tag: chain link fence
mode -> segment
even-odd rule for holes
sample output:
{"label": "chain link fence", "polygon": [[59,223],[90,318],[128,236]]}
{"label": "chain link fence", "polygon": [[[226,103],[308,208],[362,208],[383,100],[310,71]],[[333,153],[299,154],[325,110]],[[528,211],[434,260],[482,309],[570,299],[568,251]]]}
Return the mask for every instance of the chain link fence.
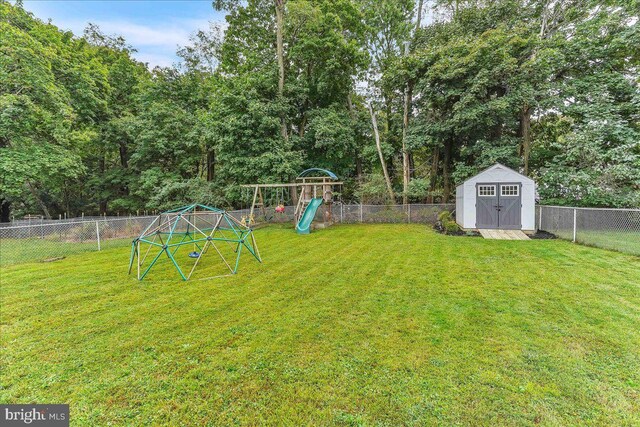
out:
{"label": "chain link fence", "polygon": [[[18,218],[12,217],[10,222],[0,223],[0,228],[5,228],[21,226],[35,226],[47,224],[59,224],[63,222],[85,222],[116,219],[126,219],[132,217],[132,215],[119,216],[111,216],[107,217],[106,215],[92,216],[67,217],[63,218],[61,215],[58,219],[46,219],[42,216],[29,215],[22,218]],[[144,216],[144,217],[149,216],[157,215],[157,213],[151,211],[142,215],[135,215],[135,217]]]}
{"label": "chain link fence", "polygon": [[640,256],[640,209],[576,208],[572,207],[546,206],[541,205],[537,207],[536,218],[538,229],[552,233],[560,238],[587,245],[609,249]]}
{"label": "chain link fence", "polygon": [[335,221],[341,223],[410,223],[435,224],[439,213],[443,211],[453,211],[455,208],[455,204],[421,204],[399,205],[366,205],[357,204],[353,205],[335,205],[333,211],[333,216]]}
{"label": "chain link fence", "polygon": [[[101,250],[107,248],[128,246],[133,238],[138,237],[141,233],[157,216],[107,217],[99,217],[57,221],[40,221],[36,219],[26,224],[0,227],[0,267],[27,262],[52,260],[77,253]],[[345,205],[337,203],[331,205],[332,221],[338,223],[416,223],[433,224],[437,219],[438,213],[444,210],[453,210],[455,205],[451,204],[380,206],[376,205]],[[284,213],[275,212],[275,207],[256,208],[253,215],[254,223],[258,225],[274,223],[294,223],[295,206],[286,206]],[[242,209],[228,212],[239,220],[248,220],[250,216],[250,209]],[[319,208],[315,219],[321,221],[324,210]]]}
{"label": "chain link fence", "polygon": [[4,266],[26,262],[54,259],[72,254],[98,250],[130,244],[132,238],[140,234],[154,217],[150,216],[143,217],[110,218],[106,219],[78,221],[61,221],[54,223],[34,224],[0,228],[0,266]]}
{"label": "chain link fence", "polygon": [[[410,223],[435,224],[439,213],[445,210],[451,211],[455,208],[455,204],[422,204],[400,205],[370,205],[333,203],[331,207],[331,217],[333,223]],[[295,215],[295,206],[286,206],[285,211],[281,213],[275,212],[275,208],[256,208],[253,215],[255,224],[272,223],[293,223]],[[250,217],[250,209],[229,212],[239,219]],[[325,211],[321,207],[316,213],[315,220],[322,221]]]}
{"label": "chain link fence", "polygon": [[[53,259],[77,253],[93,251],[116,247],[128,246],[133,238],[137,237],[156,216],[138,216],[134,217],[116,217],[55,222],[49,223],[0,227],[0,266]],[[538,206],[536,210],[536,224],[539,229],[552,233],[561,238],[584,244],[615,250],[640,256],[640,209],[602,209],[549,206]],[[332,220],[336,223],[407,223],[434,224],[440,211],[454,211],[455,204],[418,204],[385,206],[335,203],[331,207]],[[282,214],[275,211],[274,207],[254,210],[254,220],[257,225],[272,223],[293,223],[295,206],[287,206]],[[244,209],[228,212],[240,220],[250,218],[250,209]],[[316,220],[322,220],[324,209],[318,209]]]}

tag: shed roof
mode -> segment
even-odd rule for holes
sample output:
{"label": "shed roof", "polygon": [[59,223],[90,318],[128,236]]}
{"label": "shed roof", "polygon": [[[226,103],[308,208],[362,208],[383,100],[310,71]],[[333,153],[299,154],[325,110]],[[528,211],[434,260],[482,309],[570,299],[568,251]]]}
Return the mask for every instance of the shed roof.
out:
{"label": "shed roof", "polygon": [[[518,181],[523,181],[531,183],[535,183],[532,179],[510,168],[499,163],[496,164],[473,176],[464,181],[464,183],[472,182],[476,182],[482,180],[484,176],[489,175],[493,175],[492,172],[496,172],[499,170],[509,173],[509,174],[518,178]],[[495,179],[493,176],[491,179]]]}

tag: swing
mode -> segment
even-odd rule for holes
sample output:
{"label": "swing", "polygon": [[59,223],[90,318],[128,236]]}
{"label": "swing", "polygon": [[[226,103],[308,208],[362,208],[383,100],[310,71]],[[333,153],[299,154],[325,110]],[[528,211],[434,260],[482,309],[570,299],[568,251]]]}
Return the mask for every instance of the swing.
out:
{"label": "swing", "polygon": [[[248,189],[244,190],[241,196],[241,206],[242,210],[251,210],[251,205],[249,201],[245,206],[245,200],[251,200],[251,191]],[[255,223],[255,219],[253,214],[249,212],[249,215],[241,215],[241,223],[248,227]]]}
{"label": "swing", "polygon": [[279,204],[275,207],[275,212],[278,213],[282,214],[285,212],[284,199],[284,189],[276,189],[276,198]]}
{"label": "swing", "polygon": [[[201,253],[195,250],[197,246],[195,242],[194,241],[193,247],[193,251],[188,254],[189,257],[192,258],[199,258],[201,255]],[[194,224],[194,228],[197,218],[198,217],[194,217],[193,220]],[[189,232],[189,223],[187,226],[187,235]]]}
{"label": "swing", "polygon": [[[273,215],[270,210],[265,207],[271,207],[274,203],[274,196],[273,189],[269,188],[264,188],[263,190],[266,196],[262,200],[262,209],[264,221],[269,222],[273,219]],[[277,198],[277,193],[276,196]]]}

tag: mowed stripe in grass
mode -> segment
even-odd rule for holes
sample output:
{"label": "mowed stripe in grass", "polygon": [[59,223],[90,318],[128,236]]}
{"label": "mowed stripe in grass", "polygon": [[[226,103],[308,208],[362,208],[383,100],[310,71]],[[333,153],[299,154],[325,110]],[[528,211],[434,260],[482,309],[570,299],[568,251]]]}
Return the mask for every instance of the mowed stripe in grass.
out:
{"label": "mowed stripe in grass", "polygon": [[[522,425],[547,424],[635,425],[640,421],[640,258],[558,241],[498,241],[438,235],[420,225],[344,225],[300,236],[288,228],[271,227],[255,231],[265,263],[261,265],[243,253],[238,276],[183,282],[169,264],[160,264],[142,283],[126,275],[128,247],[74,256],[55,263],[16,265],[2,270],[2,402],[70,402],[74,425],[107,425],[181,424],[185,425],[284,424],[387,425],[412,424]],[[213,257],[202,260],[201,277],[222,271]]]}

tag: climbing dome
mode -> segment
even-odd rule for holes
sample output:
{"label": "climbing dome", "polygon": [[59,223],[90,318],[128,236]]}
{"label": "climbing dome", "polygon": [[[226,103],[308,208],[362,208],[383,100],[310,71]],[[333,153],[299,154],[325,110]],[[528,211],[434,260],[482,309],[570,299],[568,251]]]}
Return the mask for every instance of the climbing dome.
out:
{"label": "climbing dome", "polygon": [[153,267],[173,266],[184,280],[189,280],[200,265],[210,272],[216,271],[206,259],[217,260],[227,267],[223,269],[224,274],[215,274],[211,277],[235,274],[238,270],[241,255],[244,247],[257,261],[262,262],[252,229],[223,210],[199,204],[193,204],[161,213],[152,221],[139,237],[132,241],[129,269],[129,275],[136,266],[138,280],[144,279]]}

